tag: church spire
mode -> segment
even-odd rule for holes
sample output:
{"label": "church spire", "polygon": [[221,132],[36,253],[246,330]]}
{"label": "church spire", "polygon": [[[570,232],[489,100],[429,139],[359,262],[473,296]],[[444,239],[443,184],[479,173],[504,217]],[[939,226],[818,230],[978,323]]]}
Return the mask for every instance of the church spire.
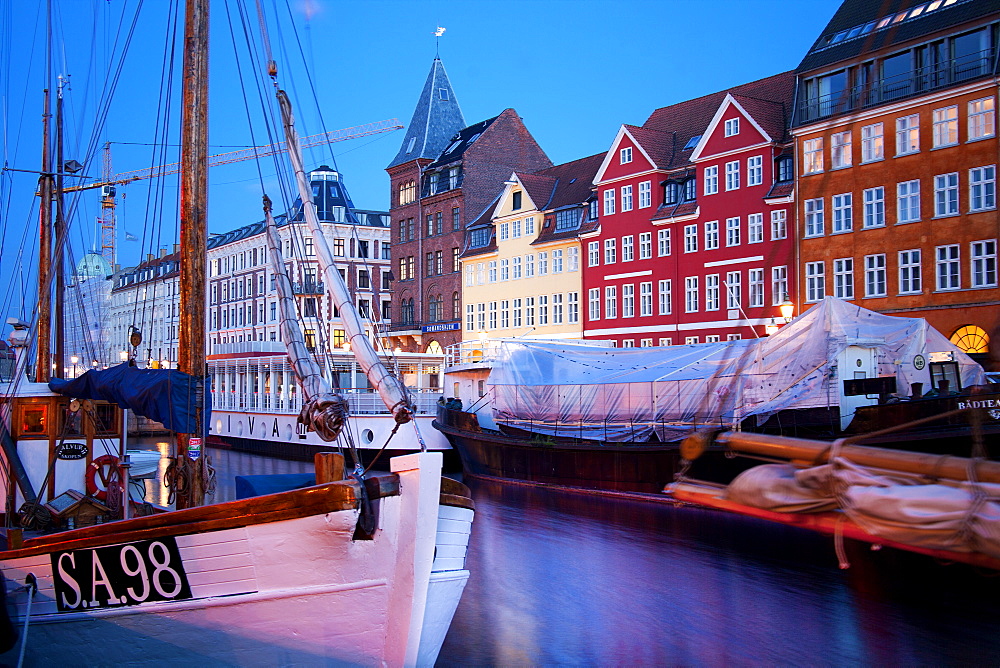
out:
{"label": "church spire", "polygon": [[441,59],[436,56],[416,106],[399,151],[388,167],[392,167],[419,158],[436,159],[447,146],[451,138],[466,125]]}

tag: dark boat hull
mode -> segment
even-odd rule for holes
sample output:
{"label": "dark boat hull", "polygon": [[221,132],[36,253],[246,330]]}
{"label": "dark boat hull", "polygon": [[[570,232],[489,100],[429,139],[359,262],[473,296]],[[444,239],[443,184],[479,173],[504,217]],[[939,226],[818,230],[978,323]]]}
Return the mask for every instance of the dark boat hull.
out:
{"label": "dark boat hull", "polygon": [[[684,466],[679,443],[628,444],[622,443],[562,442],[481,430],[474,414],[441,407],[433,425],[445,434],[461,458],[464,474],[474,476],[483,476],[599,490],[659,494],[667,484],[673,482]],[[683,473],[702,480],[725,482],[746,467],[744,463],[726,456],[725,450],[719,449],[708,452],[696,461]]]}

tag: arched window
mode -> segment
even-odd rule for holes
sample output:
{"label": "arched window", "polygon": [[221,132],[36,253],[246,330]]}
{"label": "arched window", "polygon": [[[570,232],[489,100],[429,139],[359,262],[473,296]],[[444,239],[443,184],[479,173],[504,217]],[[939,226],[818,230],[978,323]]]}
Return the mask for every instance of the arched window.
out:
{"label": "arched window", "polygon": [[950,341],[957,346],[964,352],[969,353],[987,353],[989,346],[989,337],[983,328],[975,325],[965,325],[957,329],[950,338]]}
{"label": "arched window", "polygon": [[443,352],[441,345],[438,341],[434,340],[429,343],[426,350],[427,354],[442,354]]}

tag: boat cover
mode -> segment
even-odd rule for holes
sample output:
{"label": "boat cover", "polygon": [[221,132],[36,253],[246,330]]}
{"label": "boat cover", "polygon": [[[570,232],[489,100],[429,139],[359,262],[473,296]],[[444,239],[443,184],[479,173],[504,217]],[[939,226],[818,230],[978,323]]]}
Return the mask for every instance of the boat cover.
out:
{"label": "boat cover", "polygon": [[876,350],[877,376],[895,376],[898,393],[909,395],[914,381],[931,387],[926,361],[930,352],[950,352],[958,365],[963,387],[987,383],[983,369],[923,319],[886,316],[828,296],[770,337],[751,340],[644,348],[601,348],[565,342],[501,341],[490,377],[493,393],[493,409],[496,421],[544,434],[621,442],[648,440],[654,433],[663,441],[678,440],[695,428],[710,426],[730,428],[754,415],[760,425],[779,410],[839,406],[838,357],[852,344]]}
{"label": "boat cover", "polygon": [[[127,362],[102,370],[89,370],[77,378],[70,380],[53,378],[49,383],[49,389],[56,393],[80,399],[95,399],[113,402],[138,414],[163,424],[165,428],[178,433],[198,434],[195,418],[195,412],[200,381],[186,373],[171,369],[141,369],[131,366]],[[201,392],[204,398],[203,425],[210,424],[211,399],[210,392]]]}

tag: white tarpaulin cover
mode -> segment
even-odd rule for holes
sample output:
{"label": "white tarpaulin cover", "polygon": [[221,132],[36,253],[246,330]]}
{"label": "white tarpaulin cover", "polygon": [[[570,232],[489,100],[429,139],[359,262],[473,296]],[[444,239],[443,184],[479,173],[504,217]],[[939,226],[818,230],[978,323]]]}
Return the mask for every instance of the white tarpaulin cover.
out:
{"label": "white tarpaulin cover", "polygon": [[646,441],[655,432],[662,441],[678,440],[695,428],[712,425],[730,427],[750,416],[758,416],[759,423],[780,410],[840,405],[840,381],[837,371],[838,357],[852,345],[875,350],[876,376],[896,376],[897,393],[910,394],[911,383],[919,382],[930,388],[929,368],[920,362],[933,352],[952,352],[957,363],[963,387],[987,382],[982,368],[923,320],[882,315],[829,296],[771,336],[761,339],[649,348],[599,348],[563,342],[501,341],[490,377],[493,393],[493,408],[496,421],[540,433],[612,441]]}

